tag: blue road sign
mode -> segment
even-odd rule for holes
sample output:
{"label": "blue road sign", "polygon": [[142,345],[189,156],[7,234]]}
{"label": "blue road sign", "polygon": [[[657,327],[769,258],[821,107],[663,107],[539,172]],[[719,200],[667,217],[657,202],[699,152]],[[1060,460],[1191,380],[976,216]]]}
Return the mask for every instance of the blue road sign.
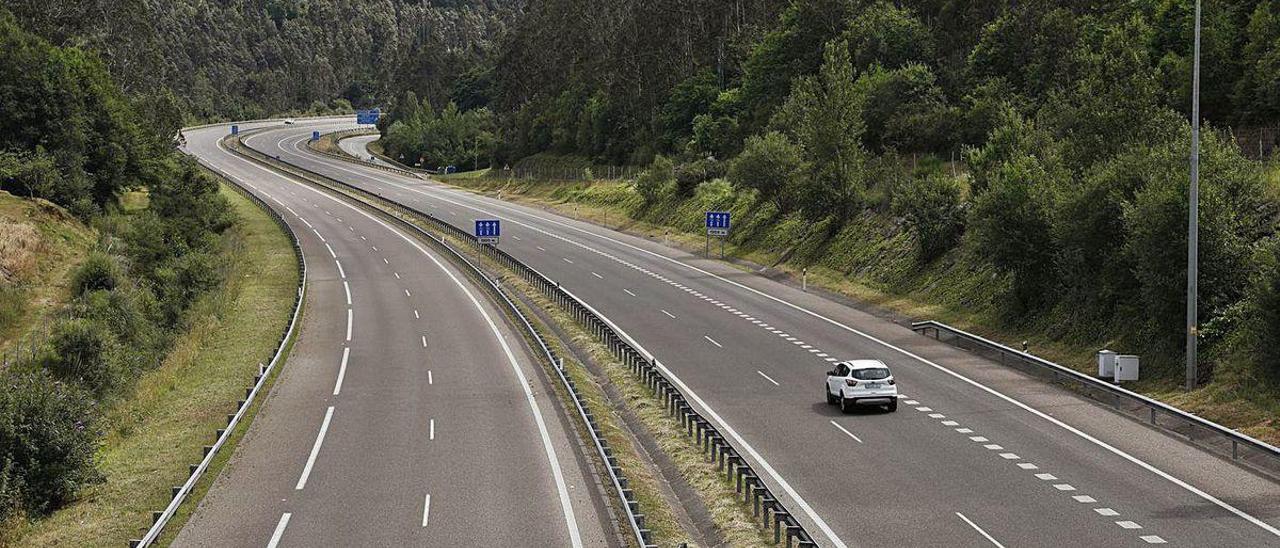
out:
{"label": "blue road sign", "polygon": [[239,129],[238,125],[232,125],[230,129],[231,129],[231,133],[232,135],[236,135],[239,133]]}
{"label": "blue road sign", "polygon": [[501,230],[499,220],[475,220],[475,235],[481,243],[490,243],[497,244],[499,239]]}
{"label": "blue road sign", "polygon": [[320,132],[318,131],[313,131],[311,140],[314,141],[318,141],[320,137]]}
{"label": "blue road sign", "polygon": [[357,124],[376,124],[380,117],[380,111],[377,107],[373,109],[357,111]]}
{"label": "blue road sign", "polygon": [[731,215],[729,212],[707,211],[705,225],[708,230],[721,230],[726,231],[730,228],[731,222]]}

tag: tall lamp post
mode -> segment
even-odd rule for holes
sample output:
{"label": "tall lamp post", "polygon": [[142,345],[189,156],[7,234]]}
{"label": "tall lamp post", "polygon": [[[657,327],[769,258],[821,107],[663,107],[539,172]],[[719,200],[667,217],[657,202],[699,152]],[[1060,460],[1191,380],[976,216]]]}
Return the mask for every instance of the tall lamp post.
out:
{"label": "tall lamp post", "polygon": [[1198,212],[1199,176],[1199,134],[1200,130],[1199,93],[1201,10],[1200,0],[1196,0],[1195,6],[1194,25],[1192,110],[1192,144],[1190,162],[1189,229],[1188,238],[1187,305],[1186,358],[1185,388],[1189,391],[1196,387],[1198,363],[1197,359],[1198,317],[1197,303],[1198,299]]}

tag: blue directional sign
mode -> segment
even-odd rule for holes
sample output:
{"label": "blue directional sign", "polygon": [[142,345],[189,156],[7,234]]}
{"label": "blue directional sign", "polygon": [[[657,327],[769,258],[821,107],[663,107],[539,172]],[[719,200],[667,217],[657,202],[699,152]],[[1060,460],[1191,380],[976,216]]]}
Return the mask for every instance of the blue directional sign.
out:
{"label": "blue directional sign", "polygon": [[730,212],[711,211],[707,211],[705,224],[709,235],[723,236],[727,235],[731,225],[731,216]]}
{"label": "blue directional sign", "polygon": [[311,140],[314,141],[318,141],[320,137],[320,132],[318,131],[313,131]]}
{"label": "blue directional sign", "polygon": [[478,220],[475,220],[475,235],[482,244],[488,243],[497,244],[499,239],[501,230],[499,220]]}
{"label": "blue directional sign", "polygon": [[380,117],[380,111],[377,107],[373,109],[357,111],[357,124],[376,124]]}
{"label": "blue directional sign", "polygon": [[232,135],[236,135],[239,133],[239,129],[238,125],[232,125],[230,129]]}

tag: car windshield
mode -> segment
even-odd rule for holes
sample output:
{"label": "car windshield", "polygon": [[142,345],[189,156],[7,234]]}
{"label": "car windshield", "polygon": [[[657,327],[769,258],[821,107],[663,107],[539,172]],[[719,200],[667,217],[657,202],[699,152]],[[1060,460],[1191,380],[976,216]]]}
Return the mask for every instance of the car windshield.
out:
{"label": "car windshield", "polygon": [[856,379],[863,380],[875,380],[884,379],[890,376],[889,370],[885,368],[866,368],[864,369],[856,369],[851,372],[851,376]]}

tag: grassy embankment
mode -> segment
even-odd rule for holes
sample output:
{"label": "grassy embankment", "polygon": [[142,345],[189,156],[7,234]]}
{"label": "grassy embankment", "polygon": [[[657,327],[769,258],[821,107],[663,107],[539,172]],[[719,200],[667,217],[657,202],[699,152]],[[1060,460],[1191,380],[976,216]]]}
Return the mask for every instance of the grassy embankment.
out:
{"label": "grassy embankment", "polygon": [[0,352],[12,350],[18,341],[48,320],[51,314],[65,304],[71,294],[68,286],[69,274],[83,259],[96,240],[96,233],[61,208],[43,200],[29,200],[15,197],[6,192],[0,192]]}
{"label": "grassy embankment", "polygon": [[[731,258],[772,267],[796,278],[808,267],[809,282],[879,309],[916,319],[935,319],[1013,345],[1027,340],[1033,353],[1088,373],[1094,368],[1094,352],[1103,347],[1116,347],[1116,341],[1069,333],[1056,335],[1051,319],[1028,321],[1004,317],[1001,296],[1010,282],[979,257],[968,241],[925,266],[917,263],[913,238],[898,220],[870,209],[834,231],[821,224],[812,226],[796,215],[778,216],[772,207],[734,190],[726,183],[703,183],[692,197],[668,195],[648,205],[628,182],[511,180],[493,177],[451,177],[447,182],[466,188],[531,203],[620,230],[665,241],[689,251],[701,253],[704,245],[703,212],[711,208],[732,211],[735,227],[725,251]],[[1248,364],[1249,357],[1240,349],[1218,364],[1213,382],[1191,393],[1181,391],[1178,357],[1143,356],[1147,379],[1129,387],[1272,443],[1280,442],[1280,389],[1257,381]],[[1272,166],[1269,178],[1273,190],[1280,196],[1280,166]]]}
{"label": "grassy embankment", "polygon": [[[87,487],[77,501],[13,534],[12,544],[27,546],[124,546],[130,538],[137,538],[151,523],[151,511],[162,509],[170,501],[170,488],[186,480],[189,465],[201,459],[201,447],[212,442],[215,429],[222,427],[259,365],[272,357],[276,336],[263,336],[284,328],[290,316],[297,283],[296,261],[289,239],[265,212],[236,192],[224,187],[221,192],[229,199],[239,220],[225,237],[221,254],[230,266],[225,284],[200,298],[190,312],[189,330],[181,334],[161,366],[142,375],[130,396],[112,404],[103,421],[104,437],[97,456],[106,481]],[[170,533],[181,527],[185,514],[171,522]],[[218,473],[216,468],[206,475],[205,485]],[[219,460],[224,463],[229,450]],[[192,504],[183,505],[188,513]]]}

